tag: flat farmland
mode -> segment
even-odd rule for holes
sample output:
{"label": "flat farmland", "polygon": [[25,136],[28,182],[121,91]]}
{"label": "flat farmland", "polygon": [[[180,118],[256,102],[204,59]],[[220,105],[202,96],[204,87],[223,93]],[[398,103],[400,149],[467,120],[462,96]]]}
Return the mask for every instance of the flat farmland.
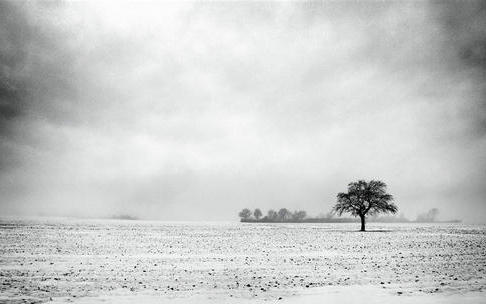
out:
{"label": "flat farmland", "polygon": [[345,296],[370,297],[376,300],[401,300],[465,299],[472,295],[472,302],[484,302],[483,292],[486,285],[486,227],[482,225],[442,224],[369,224],[367,233],[358,232],[358,224],[264,224],[205,222],[182,223],[110,220],[83,220],[44,218],[1,218],[0,223],[0,302],[10,303],[75,302],[182,302],[274,302],[316,302],[320,299]]}

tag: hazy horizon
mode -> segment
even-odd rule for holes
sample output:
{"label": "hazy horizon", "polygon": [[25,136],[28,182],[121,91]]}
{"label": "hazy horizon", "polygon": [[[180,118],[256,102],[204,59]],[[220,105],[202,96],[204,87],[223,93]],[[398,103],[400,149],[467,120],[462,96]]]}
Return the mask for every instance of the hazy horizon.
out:
{"label": "hazy horizon", "polygon": [[167,2],[0,2],[0,214],[99,217],[126,214],[146,219],[175,220],[235,220],[241,208],[306,210],[310,216],[328,212],[336,200],[336,193],[345,191],[348,183],[360,179],[377,179],[385,181],[399,208],[410,220],[436,206],[441,211],[439,219],[461,219],[468,223],[486,223],[486,4],[480,1],[456,2],[277,2]]}

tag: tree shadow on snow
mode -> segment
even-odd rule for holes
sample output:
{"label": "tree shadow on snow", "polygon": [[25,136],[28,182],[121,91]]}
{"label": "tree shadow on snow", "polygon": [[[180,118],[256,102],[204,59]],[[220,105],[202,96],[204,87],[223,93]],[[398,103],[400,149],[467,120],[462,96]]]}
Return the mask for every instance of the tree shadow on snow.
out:
{"label": "tree shadow on snow", "polygon": [[384,233],[395,232],[398,230],[388,230],[377,229],[373,230],[368,230],[364,231],[356,230],[326,230],[329,231],[335,232],[350,233]]}
{"label": "tree shadow on snow", "polygon": [[364,231],[362,231],[358,229],[336,229],[335,227],[331,228],[327,227],[314,227],[313,229],[329,232],[340,233],[385,233],[396,232],[400,230],[394,229],[371,229]]}
{"label": "tree shadow on snow", "polygon": [[371,233],[382,232],[393,232],[396,230],[380,230],[376,229],[378,230],[373,230],[359,231],[359,230],[355,232]]}

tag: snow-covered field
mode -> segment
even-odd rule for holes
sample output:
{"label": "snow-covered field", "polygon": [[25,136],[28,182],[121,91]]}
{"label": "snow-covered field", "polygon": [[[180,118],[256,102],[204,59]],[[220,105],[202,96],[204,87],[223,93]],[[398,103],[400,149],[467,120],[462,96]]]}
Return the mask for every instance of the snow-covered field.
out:
{"label": "snow-covered field", "polygon": [[109,220],[36,219],[2,218],[0,222],[0,302],[17,303],[32,303],[53,301],[60,303],[199,303],[203,302],[232,303],[251,303],[270,302],[289,303],[354,302],[393,303],[485,303],[484,289],[486,285],[486,226],[453,224],[368,224],[369,233],[358,232],[358,224],[259,224],[227,223],[179,223]]}

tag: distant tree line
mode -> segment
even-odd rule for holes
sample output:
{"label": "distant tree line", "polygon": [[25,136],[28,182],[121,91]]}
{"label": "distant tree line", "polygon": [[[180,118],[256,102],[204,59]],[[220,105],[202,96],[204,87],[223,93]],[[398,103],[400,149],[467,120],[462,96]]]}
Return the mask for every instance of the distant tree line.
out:
{"label": "distant tree line", "polygon": [[[394,202],[394,197],[387,192],[387,185],[383,181],[377,180],[357,180],[359,181],[349,183],[347,192],[341,192],[337,194],[337,201],[331,212],[323,218],[307,218],[306,211],[300,210],[292,212],[285,208],[281,208],[278,212],[270,209],[264,217],[259,207],[252,212],[248,207],[244,209],[238,214],[242,222],[317,222],[326,223],[349,222],[356,222],[358,217],[361,224],[360,231],[366,231],[366,221],[370,220],[377,222],[411,222],[402,215],[399,217],[392,216],[378,217],[378,214],[389,214],[393,215],[397,213],[398,209]],[[437,218],[439,211],[436,207],[424,214],[420,214],[415,222],[437,222]],[[343,214],[351,214],[355,219],[333,219],[334,214],[340,216]],[[446,221],[449,222],[461,222],[458,220]]]}
{"label": "distant tree line", "polygon": [[[239,216],[242,222],[260,222],[264,223],[281,222],[287,222],[296,223],[300,222],[307,223],[351,223],[360,222],[359,218],[334,217],[335,213],[330,211],[326,214],[321,214],[315,217],[309,217],[306,212],[302,210],[291,212],[287,209],[283,208],[278,211],[273,210],[269,210],[265,216],[259,208],[252,210],[246,208],[239,212]],[[402,213],[397,216],[378,216],[375,214],[371,216],[367,217],[367,221],[378,223],[422,223],[445,222],[460,222],[460,220],[437,221],[437,216],[439,212],[438,208],[434,208],[425,213],[419,214],[415,220],[411,220],[405,217],[403,213]]]}
{"label": "distant tree line", "polygon": [[250,209],[246,208],[239,212],[239,216],[242,222],[303,222],[307,217],[306,211],[302,210],[297,210],[292,212],[286,208],[282,208],[277,211],[272,209],[268,210],[267,215],[263,216],[262,211],[258,208],[253,211],[253,213]]}
{"label": "distant tree line", "polygon": [[120,214],[122,215],[115,215],[111,216],[111,219],[128,220],[138,220],[138,218],[137,217],[125,214]]}
{"label": "distant tree line", "polygon": [[439,211],[437,208],[431,208],[427,213],[419,214],[417,217],[416,222],[436,222]]}

